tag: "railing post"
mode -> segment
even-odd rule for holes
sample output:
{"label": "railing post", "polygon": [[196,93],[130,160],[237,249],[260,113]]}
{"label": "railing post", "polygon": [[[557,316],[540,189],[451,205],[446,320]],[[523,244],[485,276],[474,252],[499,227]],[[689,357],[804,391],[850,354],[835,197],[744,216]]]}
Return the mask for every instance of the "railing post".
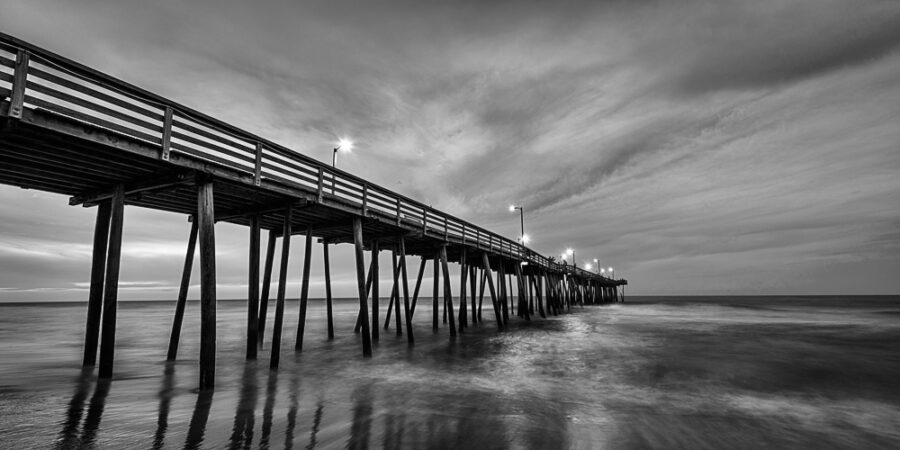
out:
{"label": "railing post", "polygon": [[263,153],[263,146],[261,142],[257,140],[256,144],[255,163],[254,180],[254,184],[258,187],[261,183],[261,168]]}
{"label": "railing post", "polygon": [[362,205],[362,214],[365,218],[367,215],[367,203],[368,189],[368,185],[365,183],[363,183]]}
{"label": "railing post", "polygon": [[167,161],[169,160],[173,115],[173,108],[166,106],[164,114],[164,119],[161,143],[160,159]]}
{"label": "railing post", "polygon": [[317,191],[317,203],[321,203],[323,199],[323,192],[324,178],[323,169],[321,166],[318,168]]}
{"label": "railing post", "polygon": [[476,248],[480,249],[480,229],[476,228]]}
{"label": "railing post", "polygon": [[423,228],[423,235],[427,235],[427,219],[428,213],[427,215],[427,210],[423,208],[422,216]]}
{"label": "railing post", "polygon": [[444,241],[447,241],[448,239],[448,220],[446,216],[444,216]]}
{"label": "railing post", "polygon": [[465,224],[463,224],[461,225],[462,229],[462,242],[464,246],[466,242],[466,228]]}
{"label": "railing post", "polygon": [[396,222],[398,226],[401,225],[401,216],[402,212],[401,207],[401,201],[398,197],[396,200]]}
{"label": "railing post", "polygon": [[12,87],[10,107],[8,115],[12,118],[21,119],[23,111],[26,86],[26,79],[30,56],[28,52],[24,50],[19,50],[17,54],[14,72],[14,78]]}

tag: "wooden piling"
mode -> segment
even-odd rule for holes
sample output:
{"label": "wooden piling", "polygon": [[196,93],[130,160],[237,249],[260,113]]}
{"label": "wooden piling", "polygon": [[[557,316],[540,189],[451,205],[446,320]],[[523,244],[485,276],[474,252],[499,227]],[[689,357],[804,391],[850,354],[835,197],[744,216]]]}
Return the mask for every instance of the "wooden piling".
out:
{"label": "wooden piling", "polygon": [[371,310],[372,320],[371,338],[373,342],[377,342],[380,338],[378,329],[380,304],[379,293],[379,256],[380,250],[378,240],[373,240],[371,246],[371,261],[370,272],[371,288],[372,306]]}
{"label": "wooden piling", "polygon": [[120,183],[114,190],[111,202],[111,216],[103,302],[102,315],[102,324],[100,348],[99,378],[108,379],[112,377],[113,371],[116,323],[118,281],[120,268],[124,210],[124,189]]}
{"label": "wooden piling", "polygon": [[401,235],[399,238],[399,242],[400,274],[402,278],[403,293],[408,345],[412,346],[414,344],[414,340],[412,324],[412,312],[410,303],[408,281],[406,262],[405,237]]}
{"label": "wooden piling", "polygon": [[519,307],[518,310],[520,315],[526,319],[526,321],[531,321],[527,303],[527,297],[525,294],[525,283],[521,269],[521,265],[517,262],[515,264],[515,275],[517,280],[518,294],[519,299],[518,302]]}
{"label": "wooden piling", "polygon": [[410,314],[414,315],[415,310],[423,276],[426,264],[426,258],[422,256],[420,263],[418,274],[413,296]]}
{"label": "wooden piling", "polygon": [[439,252],[435,252],[434,259],[434,263],[433,278],[434,282],[433,291],[433,331],[437,332],[439,328],[439,265]]}
{"label": "wooden piling", "polygon": [[328,340],[334,340],[333,304],[331,286],[330,267],[328,243],[323,241],[323,250],[324,270],[326,297],[327,319],[327,332]]}
{"label": "wooden piling", "polygon": [[506,275],[503,261],[502,260],[498,266],[498,283],[500,287],[500,295],[502,311],[502,318],[504,326],[509,325],[508,294],[506,284]]}
{"label": "wooden piling", "polygon": [[302,351],[303,337],[304,335],[308,304],[308,296],[310,277],[311,256],[312,242],[312,226],[308,225],[306,230],[304,252],[304,258],[302,276],[301,289],[299,317],[295,347],[295,351]]}
{"label": "wooden piling", "polygon": [[477,322],[477,309],[476,288],[477,278],[476,280],[477,272],[477,268],[475,264],[469,264],[470,295],[471,303],[471,322],[474,326]]}
{"label": "wooden piling", "polygon": [[276,231],[270,230],[268,234],[266,257],[264,265],[264,269],[259,310],[258,327],[257,338],[259,348],[263,348],[264,334],[268,302],[270,293],[270,288],[276,242]]}
{"label": "wooden piling", "polygon": [[457,334],[453,309],[451,282],[449,274],[449,269],[447,259],[446,245],[441,245],[440,250],[441,264],[443,273],[444,283],[444,297],[447,316],[449,320],[450,336],[454,338]]}
{"label": "wooden piling", "polygon": [[466,297],[467,285],[467,279],[468,269],[466,265],[466,248],[462,247],[460,251],[460,298],[458,324],[460,333],[467,327],[468,318],[467,315],[467,301]]}
{"label": "wooden piling", "polygon": [[200,390],[212,389],[215,384],[216,321],[216,272],[214,223],[215,225],[213,183],[209,181],[198,186],[198,237],[200,256],[200,287],[201,327],[200,362]]}
{"label": "wooden piling", "polygon": [[260,288],[259,283],[260,235],[260,218],[255,215],[250,217],[250,238],[249,247],[248,276],[248,300],[246,360],[256,360],[257,354],[259,292]]}
{"label": "wooden piling", "polygon": [[107,254],[107,247],[109,240],[111,209],[111,200],[106,200],[101,202],[98,208],[94,231],[92,264],[84,346],[83,361],[83,367],[93,367],[96,363],[96,359],[100,328]]}
{"label": "wooden piling", "polygon": [[480,291],[478,303],[478,321],[482,323],[483,302],[486,285],[487,270],[481,268],[481,274]]}
{"label": "wooden piling", "polygon": [[279,272],[279,280],[276,297],[276,308],[273,328],[270,361],[270,369],[274,369],[278,368],[280,360],[280,351],[284,309],[284,305],[287,281],[287,274],[290,248],[291,232],[292,209],[289,204],[284,213],[284,219],[282,237],[282,243],[281,258]]}
{"label": "wooden piling", "polygon": [[392,255],[394,286],[392,295],[394,299],[394,308],[395,320],[396,336],[402,336],[402,320],[400,310],[400,299],[399,284],[400,268],[398,262],[398,250],[396,246],[392,250]]}
{"label": "wooden piling", "polygon": [[360,307],[359,314],[362,318],[362,332],[363,356],[372,356],[372,347],[369,323],[367,312],[367,295],[365,285],[365,271],[362,226],[361,217],[353,217],[353,230],[356,260],[356,264]]}
{"label": "wooden piling", "polygon": [[502,330],[504,326],[497,299],[496,292],[493,281],[489,259],[487,253],[482,253],[482,257],[485,276],[489,289],[491,297],[494,312],[498,327],[498,329]]}

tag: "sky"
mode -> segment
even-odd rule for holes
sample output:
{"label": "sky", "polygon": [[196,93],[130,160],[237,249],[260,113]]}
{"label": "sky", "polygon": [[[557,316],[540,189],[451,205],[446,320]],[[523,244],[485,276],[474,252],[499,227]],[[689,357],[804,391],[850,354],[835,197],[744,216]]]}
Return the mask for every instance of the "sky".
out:
{"label": "sky", "polygon": [[[340,168],[514,239],[519,233],[519,217],[507,207],[522,204],[532,248],[551,257],[571,246],[579,265],[597,260],[628,280],[629,295],[900,294],[900,31],[900,2],[869,0],[728,1],[724,0],[543,2],[539,1],[363,2],[0,0],[0,30],[246,129],[327,163],[338,137],[353,138],[354,152],[338,155]],[[66,197],[5,186],[0,187],[0,300],[76,300],[87,298],[94,209],[67,206]],[[176,295],[189,226],[184,216],[128,207],[120,299],[172,299]],[[217,228],[219,298],[245,297],[247,228],[220,223]],[[350,245],[332,250],[336,295],[352,297],[355,287]],[[294,245],[288,296],[298,296],[302,245]],[[324,296],[320,251],[315,248],[311,296]]]}

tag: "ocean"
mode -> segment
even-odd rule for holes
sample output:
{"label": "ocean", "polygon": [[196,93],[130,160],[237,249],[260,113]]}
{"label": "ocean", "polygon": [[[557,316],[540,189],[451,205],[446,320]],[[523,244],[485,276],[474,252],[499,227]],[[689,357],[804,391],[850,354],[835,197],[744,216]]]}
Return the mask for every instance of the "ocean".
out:
{"label": "ocean", "polygon": [[199,303],[188,303],[177,362],[165,363],[174,302],[119,302],[115,372],[112,382],[98,382],[95,371],[81,371],[85,303],[0,304],[0,449],[54,448],[350,448],[559,449],[900,448],[900,297],[627,297],[625,304],[574,307],[570,313],[527,322],[512,316],[510,329],[498,333],[490,307],[484,310],[484,321],[452,340],[445,324],[436,335],[431,330],[430,298],[420,302],[414,318],[414,347],[392,329],[382,330],[372,358],[363,358],[359,336],[353,333],[357,303],[339,300],[335,306],[336,339],[327,341],[324,301],[310,301],[303,352],[293,352],[299,302],[287,301],[280,369],[268,370],[272,315],[258,362],[244,362],[245,302],[218,301],[216,389],[198,393]]}

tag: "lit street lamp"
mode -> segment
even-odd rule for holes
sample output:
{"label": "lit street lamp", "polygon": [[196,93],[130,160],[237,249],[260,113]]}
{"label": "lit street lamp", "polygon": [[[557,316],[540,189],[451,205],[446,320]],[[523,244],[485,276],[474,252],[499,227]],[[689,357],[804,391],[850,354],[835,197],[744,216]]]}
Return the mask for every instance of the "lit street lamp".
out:
{"label": "lit street lamp", "polygon": [[529,239],[527,235],[525,234],[524,229],[524,209],[522,206],[510,205],[509,210],[510,212],[514,212],[519,209],[520,215],[520,232],[521,230],[520,239],[523,246],[527,244]]}
{"label": "lit street lamp", "polygon": [[576,262],[575,253],[574,249],[570,248],[567,248],[566,250],[566,254],[572,257],[572,261],[573,265],[577,266]]}
{"label": "lit street lamp", "polygon": [[611,275],[610,275],[614,280],[614,269],[611,267],[609,267],[608,270],[609,271]]}
{"label": "lit street lamp", "polygon": [[348,152],[352,151],[354,145],[353,141],[347,138],[340,138],[333,152],[333,168],[336,167],[336,156],[339,150],[342,151]]}

